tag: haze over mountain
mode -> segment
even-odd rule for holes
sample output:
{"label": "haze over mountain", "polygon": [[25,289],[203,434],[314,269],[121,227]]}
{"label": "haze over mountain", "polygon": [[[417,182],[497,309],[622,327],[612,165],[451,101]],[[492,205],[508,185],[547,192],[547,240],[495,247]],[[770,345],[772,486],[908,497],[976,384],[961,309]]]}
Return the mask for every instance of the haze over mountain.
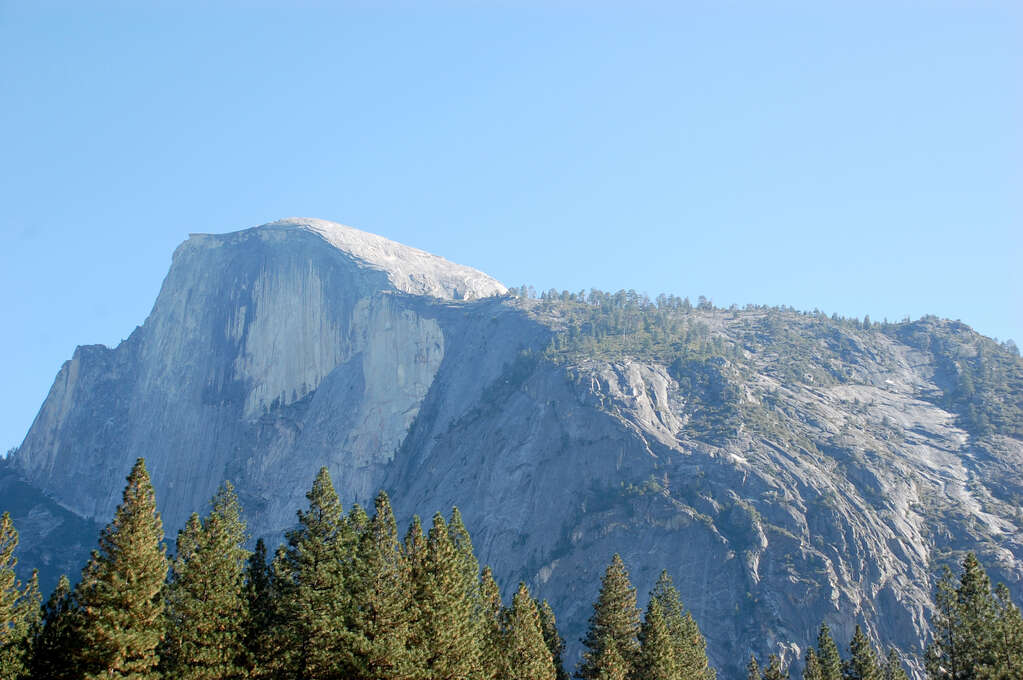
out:
{"label": "haze over mountain", "polygon": [[116,348],[81,346],[62,368],[23,443],[0,470],[0,480],[30,555],[21,565],[71,571],[92,542],[91,527],[110,518],[132,462],[145,456],[169,535],[228,478],[238,489],[252,534],[275,539],[291,526],[317,468],[327,465],[346,505],[369,502],[379,487],[388,490],[401,519],[459,506],[481,558],[507,585],[523,579],[557,611],[573,659],[595,592],[590,592],[612,552],[621,552],[641,593],[648,591],[661,568],[667,568],[708,639],[708,651],[724,677],[737,677],[751,650],[763,655],[780,643],[806,646],[824,619],[845,642],[859,622],[876,643],[895,644],[912,660],[925,643],[934,567],[973,549],[1019,599],[1023,577],[1023,364],[1014,348],[980,336],[963,324],[932,318],[884,326],[780,308],[721,309],[663,296],[653,303],[634,292],[524,295],[475,270],[361,231],[320,220],[293,218],[230,234],[194,234],[179,247],[149,318]]}

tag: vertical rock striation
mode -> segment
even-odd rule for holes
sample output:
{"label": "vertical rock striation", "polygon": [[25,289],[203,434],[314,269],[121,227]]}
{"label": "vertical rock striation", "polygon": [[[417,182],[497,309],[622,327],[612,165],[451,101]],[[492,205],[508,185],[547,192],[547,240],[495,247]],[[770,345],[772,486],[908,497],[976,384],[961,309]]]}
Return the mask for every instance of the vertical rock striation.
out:
{"label": "vertical rock striation", "polygon": [[224,478],[236,484],[253,535],[276,537],[291,526],[316,469],[328,465],[346,504],[368,503],[379,487],[391,493],[400,521],[459,505],[483,563],[489,563],[506,586],[521,580],[554,605],[573,659],[604,566],[614,551],[622,553],[642,594],[667,567],[708,638],[710,655],[725,677],[738,676],[751,651],[799,657],[825,619],[844,645],[859,622],[876,643],[895,644],[912,660],[926,638],[933,571],[963,550],[977,550],[998,580],[1007,581],[1018,599],[1023,581],[1023,426],[1022,361],[1000,355],[1009,385],[983,394],[966,390],[969,365],[989,376],[994,344],[957,324],[934,320],[876,330],[783,310],[690,310],[683,325],[719,349],[706,356],[660,356],[641,343],[616,350],[551,351],[576,333],[556,303],[510,298],[501,284],[484,274],[382,238],[320,220],[290,219],[227,235],[194,235],[179,247],[150,317],[118,348],[80,347],[61,370],[23,444],[0,472],[0,488],[16,489],[34,554],[77,523],[108,521],[134,458],[145,456],[169,533],[206,504]]}

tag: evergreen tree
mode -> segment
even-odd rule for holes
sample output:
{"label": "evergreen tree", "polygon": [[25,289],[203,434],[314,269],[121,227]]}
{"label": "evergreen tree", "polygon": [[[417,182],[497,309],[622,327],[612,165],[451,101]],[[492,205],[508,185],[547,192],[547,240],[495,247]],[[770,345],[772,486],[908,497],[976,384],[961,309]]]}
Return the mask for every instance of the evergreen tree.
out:
{"label": "evergreen tree", "polygon": [[991,677],[1003,676],[1009,678],[1023,677],[1023,619],[1019,608],[1013,603],[1007,586],[1003,583],[997,586],[995,593],[998,612],[995,636],[998,661],[997,666],[990,669],[986,669],[986,673]]}
{"label": "evergreen tree", "polygon": [[763,680],[760,672],[758,663],[755,655],[751,655],[751,659],[746,668],[747,673],[746,680]]}
{"label": "evergreen tree", "polygon": [[869,640],[862,631],[859,625],[856,625],[854,633],[850,643],[850,657],[845,664],[844,674],[845,680],[881,680],[881,673],[874,650]]}
{"label": "evergreen tree", "polygon": [[446,522],[441,514],[437,513],[428,537],[425,566],[419,601],[420,621],[426,653],[426,670],[436,680],[461,680],[478,677],[481,673],[478,629],[473,620],[473,604],[465,589],[461,560],[451,538]]}
{"label": "evergreen tree", "polygon": [[352,596],[352,639],[349,678],[386,680],[407,677],[413,672],[408,647],[411,621],[410,612],[411,601],[408,588],[408,578],[399,548],[396,524],[388,497],[382,490],[375,499],[375,514],[363,533],[358,548]]}
{"label": "evergreen tree", "polygon": [[925,665],[928,677],[932,680],[957,680],[962,677],[965,670],[962,659],[961,638],[959,631],[959,616],[955,580],[951,571],[946,565],[936,585],[935,608],[931,623],[933,637],[931,642],[927,647],[925,655]]}
{"label": "evergreen tree", "polygon": [[464,525],[462,517],[458,508],[453,506],[449,526],[449,535],[457,553],[459,568],[469,597],[479,611],[479,597],[480,569],[478,561],[475,556],[469,532]]}
{"label": "evergreen tree", "polygon": [[75,650],[79,648],[74,619],[76,613],[70,583],[66,575],[62,575],[55,589],[41,609],[41,628],[32,645],[31,665],[29,676],[36,679],[59,680],[77,680],[80,676],[74,660]]}
{"label": "evergreen tree", "polygon": [[769,663],[763,674],[763,680],[789,680],[789,674],[787,670],[783,668],[779,657],[772,653],[769,657]]}
{"label": "evergreen tree", "polygon": [[225,483],[213,498],[211,513],[202,522],[195,513],[178,536],[177,551],[166,592],[167,634],[164,645],[167,652],[161,655],[161,669],[166,675],[183,680],[230,680],[245,676],[245,638],[248,610],[244,589],[245,564],[249,553],[243,548],[245,528],[236,496],[230,483]]}
{"label": "evergreen tree", "polygon": [[630,674],[638,654],[639,613],[636,604],[635,590],[631,584],[624,564],[619,555],[615,554],[605,572],[588,631],[583,641],[585,649],[581,665],[576,674],[581,680],[596,680],[604,650],[603,645],[610,643],[616,647],[619,656]]}
{"label": "evergreen tree", "polygon": [[904,670],[901,658],[897,650],[893,647],[891,647],[882,667],[881,680],[909,680],[908,676]]}
{"label": "evergreen tree", "polygon": [[292,677],[301,680],[331,680],[344,677],[336,650],[344,648],[349,641],[345,624],[350,602],[344,576],[346,551],[350,543],[342,506],[327,470],[324,466],[319,472],[308,495],[309,509],[298,513],[299,527],[287,534],[287,547],[279,552],[274,564],[274,579],[278,585],[281,647],[279,655],[275,662],[278,667],[274,677]]}
{"label": "evergreen tree", "polygon": [[823,680],[823,672],[817,654],[812,646],[807,649],[805,657],[805,663],[802,675],[802,680]]}
{"label": "evergreen tree", "polygon": [[544,600],[539,606],[542,627],[545,641],[551,654],[556,673],[556,680],[569,680],[569,675],[564,666],[564,659],[565,643],[558,630],[555,615],[548,602]]}
{"label": "evergreen tree", "polygon": [[5,512],[0,518],[0,680],[14,680],[24,676],[30,663],[32,638],[38,625],[40,601],[37,573],[33,572],[30,582],[23,587],[15,574],[14,568],[18,562],[14,552],[20,539],[9,514]]}
{"label": "evergreen tree", "polygon": [[981,667],[997,667],[997,656],[995,636],[996,624],[996,605],[988,576],[973,553],[968,553],[961,564],[963,569],[956,595],[959,618],[959,626],[964,654],[964,663],[974,676]]}
{"label": "evergreen tree", "polygon": [[427,678],[425,667],[427,649],[426,645],[427,635],[427,623],[422,605],[426,586],[427,546],[419,516],[414,516],[404,539],[402,550],[403,565],[409,582],[408,588],[411,594],[409,641],[408,646],[410,653],[415,654],[420,671],[415,677]]}
{"label": "evergreen tree", "polygon": [[624,659],[619,651],[619,646],[610,638],[606,637],[598,642],[597,646],[600,651],[593,666],[594,680],[629,680],[632,666]]}
{"label": "evergreen tree", "polygon": [[556,672],[551,654],[544,639],[539,612],[524,583],[520,583],[507,617],[507,630],[505,640],[506,676],[507,680],[556,680]]}
{"label": "evergreen tree", "polygon": [[662,614],[661,606],[657,599],[651,598],[645,615],[640,634],[641,646],[635,676],[637,680],[681,680],[682,676],[677,663],[677,653],[671,633]]}
{"label": "evergreen tree", "polygon": [[928,676],[933,679],[972,680],[976,678],[999,677],[1004,667],[1005,650],[999,641],[999,607],[985,572],[973,553],[968,553],[963,561],[961,574],[957,584],[952,572],[946,567],[937,584],[934,613],[931,619],[933,638],[926,651],[925,660]]}
{"label": "evergreen tree", "polygon": [[843,680],[843,663],[838,648],[831,635],[830,630],[826,623],[821,623],[817,641],[817,654],[821,669],[822,680]]}
{"label": "evergreen tree", "polygon": [[716,672],[710,666],[706,651],[706,642],[690,612],[685,612],[679,595],[667,571],[662,571],[651,593],[651,599],[657,600],[661,608],[662,614],[673,639],[676,653],[676,662],[682,677],[695,680],[715,680]]}
{"label": "evergreen tree", "polygon": [[504,640],[505,634],[505,613],[499,590],[489,566],[484,568],[480,585],[480,600],[484,625],[482,629],[483,634],[480,640],[480,657],[484,680],[493,680],[503,677],[507,668]]}
{"label": "evergreen tree", "polygon": [[156,650],[164,636],[162,588],[167,574],[167,560],[164,547],[162,522],[156,508],[154,493],[143,459],[139,458],[128,476],[122,502],[116,510],[113,520],[102,532],[98,551],[94,551],[76,590],[76,599],[80,605],[81,619],[80,633],[83,646],[79,670],[89,680],[96,678],[129,678],[139,680],[159,677],[156,668],[159,658]]}
{"label": "evergreen tree", "polygon": [[257,542],[254,550],[247,563],[244,594],[248,613],[246,617],[245,645],[248,669],[251,678],[271,677],[272,661],[275,656],[275,649],[277,636],[273,572],[268,562],[266,546],[264,541],[261,537]]}

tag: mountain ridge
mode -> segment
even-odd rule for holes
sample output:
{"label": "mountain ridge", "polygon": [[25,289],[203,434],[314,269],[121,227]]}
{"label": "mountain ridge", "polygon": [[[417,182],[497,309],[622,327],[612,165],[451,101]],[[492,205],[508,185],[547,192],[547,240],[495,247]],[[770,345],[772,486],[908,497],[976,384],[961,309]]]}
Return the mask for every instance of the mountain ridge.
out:
{"label": "mountain ridge", "polygon": [[459,505],[481,556],[507,584],[524,579],[539,596],[550,599],[571,642],[582,628],[593,594],[577,592],[576,582],[595,583],[611,552],[622,552],[641,592],[648,591],[661,567],[667,567],[709,640],[711,656],[725,674],[739,672],[735,661],[783,643],[788,658],[797,657],[823,619],[845,640],[859,621],[876,643],[894,643],[919,667],[920,642],[926,635],[933,566],[954,561],[957,551],[977,549],[1018,598],[1023,580],[1023,533],[1015,499],[1023,497],[1022,361],[1009,350],[953,322],[929,319],[897,324],[871,324],[778,308],[719,309],[666,296],[653,302],[633,292],[479,297],[409,293],[394,286],[391,270],[368,267],[305,227],[269,226],[186,241],[178,250],[150,317],[118,348],[80,347],[62,369],[24,442],[5,467],[79,516],[103,522],[113,508],[126,467],[140,454],[148,461],[169,533],[206,502],[222,479],[232,479],[245,506],[253,535],[275,538],[291,525],[315,468],[328,465],[346,504],[367,503],[379,487],[389,491],[400,519]]}

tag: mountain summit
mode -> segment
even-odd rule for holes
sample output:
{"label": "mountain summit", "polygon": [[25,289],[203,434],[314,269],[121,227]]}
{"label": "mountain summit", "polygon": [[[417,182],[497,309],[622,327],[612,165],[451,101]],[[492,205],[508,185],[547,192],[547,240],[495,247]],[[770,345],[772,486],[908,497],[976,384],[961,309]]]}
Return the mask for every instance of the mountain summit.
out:
{"label": "mountain summit", "polygon": [[631,292],[518,296],[483,273],[330,221],[294,218],[224,235],[194,235],[180,246],[149,318],[118,347],[84,346],[64,364],[22,445],[0,469],[0,490],[18,489],[15,518],[26,546],[62,565],[73,560],[58,555],[72,524],[111,517],[125,475],[137,457],[146,457],[167,531],[172,533],[229,478],[238,490],[253,535],[277,540],[293,523],[316,469],[327,465],[345,504],[367,504],[381,487],[390,493],[400,520],[459,505],[483,563],[491,564],[502,583],[524,582],[554,606],[573,657],[595,594],[579,584],[596,584],[612,552],[622,553],[639,592],[647,592],[665,567],[708,638],[710,656],[725,677],[738,677],[751,651],[798,657],[824,620],[844,645],[858,622],[876,644],[895,645],[917,665],[927,633],[934,569],[973,549],[1018,599],[1023,581],[1023,363],[1016,352],[957,323],[933,318],[883,325],[760,306],[724,310],[668,296],[653,301]]}
{"label": "mountain summit", "polygon": [[269,239],[271,234],[286,234],[291,231],[302,230],[316,234],[340,251],[358,260],[368,267],[386,273],[388,280],[396,289],[405,293],[451,299],[472,299],[507,293],[507,289],[495,279],[475,269],[452,263],[436,255],[389,240],[380,236],[328,221],[312,218],[287,218],[255,228]]}

